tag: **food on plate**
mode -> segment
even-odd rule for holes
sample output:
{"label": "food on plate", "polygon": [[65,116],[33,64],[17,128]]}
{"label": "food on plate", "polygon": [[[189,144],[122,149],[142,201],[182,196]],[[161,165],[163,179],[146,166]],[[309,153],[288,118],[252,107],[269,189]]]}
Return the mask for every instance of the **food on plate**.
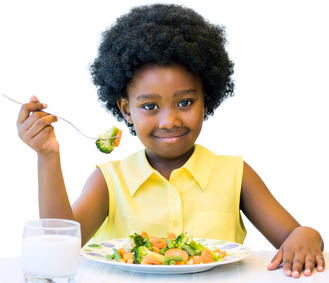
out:
{"label": "food on plate", "polygon": [[99,135],[97,140],[96,141],[96,145],[99,150],[104,153],[108,154],[112,152],[114,148],[115,147],[119,146],[122,134],[122,131],[115,126],[114,125],[111,129],[104,133]]}
{"label": "food on plate", "polygon": [[167,237],[160,237],[150,236],[145,232],[139,233],[141,234],[135,233],[129,235],[131,246],[128,248],[113,249],[113,254],[109,256],[112,260],[123,263],[145,264],[150,265],[168,265],[203,264],[220,261],[227,255],[226,252],[219,249],[213,250],[208,249],[196,240],[184,233],[177,236],[172,233],[168,234]]}

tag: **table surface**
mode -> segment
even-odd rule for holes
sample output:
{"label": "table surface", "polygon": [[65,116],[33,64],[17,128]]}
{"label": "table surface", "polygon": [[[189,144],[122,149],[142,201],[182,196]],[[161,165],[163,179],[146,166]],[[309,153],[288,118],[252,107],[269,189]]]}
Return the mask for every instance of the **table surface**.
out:
{"label": "table surface", "polygon": [[[169,275],[165,274],[151,274],[139,273],[121,270],[104,263],[97,262],[83,257],[81,259],[80,265],[76,279],[76,283],[88,283],[95,282],[99,283],[118,282],[136,283],[141,282],[145,283],[150,282],[166,282],[173,280],[172,282],[214,282],[229,283],[250,282],[254,283],[261,282],[291,282],[295,279],[285,276],[282,269],[273,271],[269,271],[265,268],[275,254],[275,252],[252,252],[248,257],[241,261],[219,266],[207,271],[197,273]],[[20,267],[20,258],[0,258],[0,283],[24,283],[23,274]],[[318,272],[314,271],[312,276],[308,277],[301,275],[297,282],[329,282],[329,268],[326,267],[324,272]],[[323,253],[327,263],[329,259],[329,253]]]}

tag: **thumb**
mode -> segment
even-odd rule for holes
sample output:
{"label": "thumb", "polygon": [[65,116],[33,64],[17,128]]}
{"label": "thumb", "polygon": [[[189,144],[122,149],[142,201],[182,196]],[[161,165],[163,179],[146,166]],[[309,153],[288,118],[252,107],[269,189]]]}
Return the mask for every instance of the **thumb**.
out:
{"label": "thumb", "polygon": [[270,264],[267,267],[268,270],[274,270],[280,267],[280,265],[283,259],[283,251],[281,247],[278,252],[276,254],[272,259]]}

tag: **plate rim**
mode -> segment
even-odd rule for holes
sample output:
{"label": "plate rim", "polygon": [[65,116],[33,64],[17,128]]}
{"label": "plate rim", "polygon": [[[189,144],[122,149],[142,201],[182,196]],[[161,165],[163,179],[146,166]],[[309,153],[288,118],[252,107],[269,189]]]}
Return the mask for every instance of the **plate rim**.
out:
{"label": "plate rim", "polygon": [[[215,268],[215,267],[240,261],[244,259],[250,255],[251,249],[239,243],[230,241],[214,239],[194,237],[192,238],[196,240],[221,241],[225,242],[222,245],[236,244],[237,245],[244,248],[243,252],[230,255],[233,256],[237,256],[231,260],[225,260],[209,263],[193,265],[174,265],[176,266],[168,265],[151,265],[131,264],[123,263],[115,261],[98,258],[91,255],[84,251],[88,246],[87,243],[81,250],[81,255],[88,259],[98,262],[111,265],[110,266],[118,268],[132,272],[151,273],[164,273],[168,274],[189,273],[193,273],[200,272]],[[130,238],[127,237],[123,238],[114,239],[103,241],[96,241],[89,244],[98,244],[102,246],[101,243],[115,241],[124,241]]]}

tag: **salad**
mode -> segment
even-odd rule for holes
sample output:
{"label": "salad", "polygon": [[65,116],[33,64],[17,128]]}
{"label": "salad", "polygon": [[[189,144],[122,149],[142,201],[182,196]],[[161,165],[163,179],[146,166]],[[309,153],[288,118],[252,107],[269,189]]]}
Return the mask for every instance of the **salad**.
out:
{"label": "salad", "polygon": [[227,256],[226,252],[219,249],[213,250],[208,249],[185,233],[183,233],[177,236],[171,232],[165,237],[160,237],[150,236],[145,232],[139,233],[141,234],[135,233],[129,235],[131,246],[130,248],[113,249],[113,254],[107,256],[112,260],[123,263],[134,264],[163,265],[204,264],[220,261]]}

